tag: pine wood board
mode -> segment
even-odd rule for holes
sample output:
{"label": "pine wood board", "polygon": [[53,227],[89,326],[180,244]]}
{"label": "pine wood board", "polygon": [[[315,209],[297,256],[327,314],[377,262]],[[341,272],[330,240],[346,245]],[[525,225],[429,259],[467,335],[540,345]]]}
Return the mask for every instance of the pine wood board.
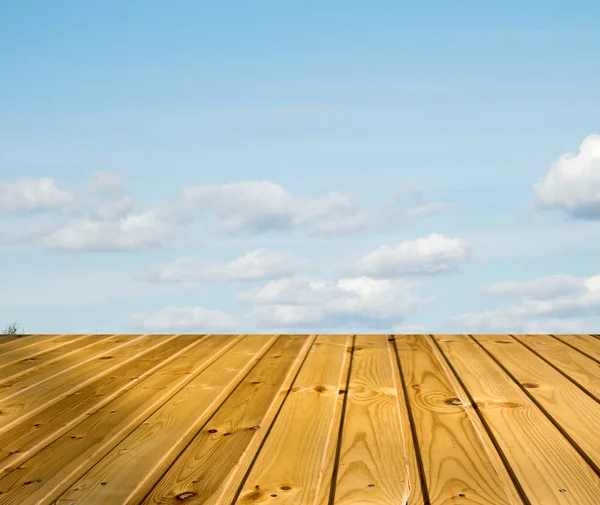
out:
{"label": "pine wood board", "polygon": [[98,504],[315,505],[596,505],[600,503],[599,447],[600,337],[589,335],[314,335],[37,335],[0,337],[0,505],[94,505]]}

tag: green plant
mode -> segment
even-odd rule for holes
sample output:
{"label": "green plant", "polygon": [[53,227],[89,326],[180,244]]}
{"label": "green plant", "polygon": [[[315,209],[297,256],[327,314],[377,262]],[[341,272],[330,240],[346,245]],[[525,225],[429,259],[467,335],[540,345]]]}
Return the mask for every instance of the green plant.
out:
{"label": "green plant", "polygon": [[2,331],[2,334],[7,335],[19,335],[23,333],[22,329],[18,327],[16,323],[13,323],[9,325]]}

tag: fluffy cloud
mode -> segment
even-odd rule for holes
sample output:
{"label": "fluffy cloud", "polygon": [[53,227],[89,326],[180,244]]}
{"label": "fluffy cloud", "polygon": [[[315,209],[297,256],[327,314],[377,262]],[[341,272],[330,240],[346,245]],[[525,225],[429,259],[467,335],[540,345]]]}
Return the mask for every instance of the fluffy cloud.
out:
{"label": "fluffy cloud", "polygon": [[547,175],[535,184],[534,191],[538,207],[560,210],[567,213],[576,218],[589,219],[600,219],[600,135],[590,135],[583,141],[577,154],[566,154],[557,159],[551,166]]}
{"label": "fluffy cloud", "polygon": [[600,275],[582,279],[559,275],[541,278],[528,282],[514,282],[498,284],[485,288],[485,292],[521,295],[521,303],[504,309],[464,314],[453,318],[456,322],[472,331],[530,332],[534,329],[546,332],[562,332],[569,329],[574,330],[583,328],[583,322],[571,319],[600,315]]}
{"label": "fluffy cloud", "polygon": [[44,248],[53,250],[72,251],[134,251],[148,249],[152,247],[164,245],[171,235],[172,229],[171,224],[157,213],[152,211],[138,214],[131,213],[121,219],[108,219],[86,218],[73,220],[44,237],[41,243]]}
{"label": "fluffy cloud", "polygon": [[271,281],[261,288],[249,291],[238,296],[238,300],[248,302],[256,305],[252,316],[262,324],[285,326],[346,326],[350,324],[362,323],[379,326],[389,326],[391,322],[400,322],[407,312],[414,307],[429,301],[418,297],[413,292],[414,284],[403,280],[379,280],[366,277],[340,279],[336,282],[298,278],[288,278]]}
{"label": "fluffy cloud", "polygon": [[410,241],[401,242],[394,247],[385,245],[365,255],[351,268],[356,274],[380,278],[397,277],[407,275],[427,275],[445,272],[457,269],[468,257],[468,246],[465,240],[458,238],[450,238],[440,234],[431,234],[425,237]]}
{"label": "fluffy cloud", "polygon": [[210,262],[192,258],[182,258],[165,265],[148,276],[148,280],[156,282],[189,282],[212,283],[245,281],[268,280],[291,275],[311,269],[310,264],[306,261],[279,253],[267,251],[263,249],[256,249],[227,263]]}
{"label": "fluffy cloud", "polygon": [[350,196],[335,192],[316,198],[296,197],[279,185],[268,181],[249,181],[219,185],[188,187],[183,190],[182,195],[183,206],[190,210],[213,211],[216,215],[219,228],[226,233],[234,234],[246,231],[257,233],[271,231],[279,231],[303,228],[316,235],[333,236],[344,235],[363,230],[381,227],[392,222],[441,211],[442,206],[427,205],[399,214],[390,203],[374,209],[359,209]]}
{"label": "fluffy cloud", "polygon": [[108,172],[97,172],[92,175],[91,190],[83,201],[84,209],[79,211],[79,215],[71,219],[44,236],[41,241],[42,247],[53,250],[72,251],[138,251],[164,245],[171,236],[175,224],[166,212],[156,210],[143,212],[134,212],[133,200],[126,194],[121,175]]}
{"label": "fluffy cloud", "polygon": [[0,211],[7,213],[24,213],[37,211],[58,209],[67,205],[74,199],[69,192],[59,189],[55,180],[51,178],[23,178],[10,181],[0,181]]}
{"label": "fluffy cloud", "polygon": [[136,327],[148,331],[173,331],[205,333],[214,332],[235,332],[241,330],[240,326],[234,317],[224,312],[217,310],[211,310],[201,307],[166,307],[149,314],[143,313],[135,314],[132,318],[132,324]]}

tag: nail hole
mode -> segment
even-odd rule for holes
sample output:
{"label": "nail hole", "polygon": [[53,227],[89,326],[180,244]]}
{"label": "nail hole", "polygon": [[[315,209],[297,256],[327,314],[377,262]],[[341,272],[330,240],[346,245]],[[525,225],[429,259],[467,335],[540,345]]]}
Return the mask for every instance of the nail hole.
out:
{"label": "nail hole", "polygon": [[208,430],[208,433],[215,433],[218,431],[215,429],[212,429]]}
{"label": "nail hole", "polygon": [[277,494],[271,494],[271,497],[277,497]]}
{"label": "nail hole", "polygon": [[107,482],[101,482],[102,487],[103,486],[107,485]]}
{"label": "nail hole", "polygon": [[464,493],[460,493],[458,496],[462,498],[466,496]]}
{"label": "nail hole", "polygon": [[562,488],[558,490],[562,493],[565,493],[566,491],[567,490]]}
{"label": "nail hole", "polygon": [[372,484],[368,484],[368,487],[374,487],[375,485],[371,483]]}
{"label": "nail hole", "polygon": [[283,490],[288,491],[286,490],[291,490],[291,487],[289,486],[283,485],[285,486],[281,486],[280,489]]}

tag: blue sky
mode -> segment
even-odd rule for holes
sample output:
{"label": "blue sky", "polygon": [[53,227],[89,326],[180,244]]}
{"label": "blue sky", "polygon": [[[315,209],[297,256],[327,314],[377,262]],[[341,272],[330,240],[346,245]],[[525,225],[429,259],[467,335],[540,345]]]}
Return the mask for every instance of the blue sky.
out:
{"label": "blue sky", "polygon": [[596,2],[388,2],[126,2],[65,2],[5,1],[0,18],[0,234],[0,325],[16,321],[28,332],[484,332],[600,332],[600,220],[600,80],[598,19],[600,7]]}

